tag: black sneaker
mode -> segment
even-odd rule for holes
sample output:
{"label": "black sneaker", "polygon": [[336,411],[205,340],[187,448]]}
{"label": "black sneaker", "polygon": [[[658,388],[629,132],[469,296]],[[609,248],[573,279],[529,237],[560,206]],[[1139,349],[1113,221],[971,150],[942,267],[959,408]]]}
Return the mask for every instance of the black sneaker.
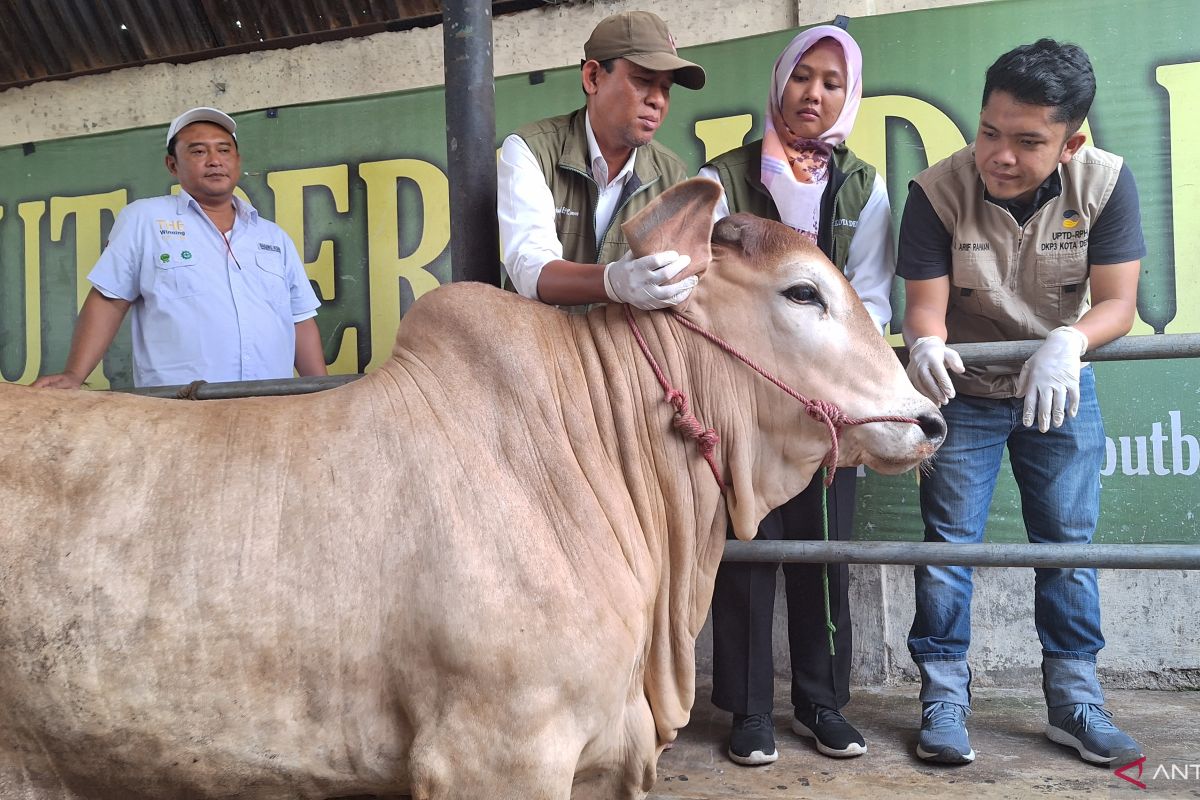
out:
{"label": "black sneaker", "polygon": [[792,723],[792,729],[799,736],[814,739],[818,751],[827,756],[838,758],[856,757],[866,753],[865,739],[837,710],[817,705],[809,705],[804,707],[797,707]]}
{"label": "black sneaker", "polygon": [[750,715],[734,714],[728,750],[729,757],[737,764],[752,766],[769,764],[779,759],[775,743],[771,714],[762,713]]}

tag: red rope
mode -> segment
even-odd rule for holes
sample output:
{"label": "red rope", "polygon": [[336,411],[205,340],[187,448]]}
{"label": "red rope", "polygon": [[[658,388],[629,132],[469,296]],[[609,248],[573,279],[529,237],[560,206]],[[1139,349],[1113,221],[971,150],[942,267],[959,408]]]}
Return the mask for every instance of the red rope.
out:
{"label": "red rope", "polygon": [[[919,420],[909,417],[888,415],[858,418],[849,417],[835,404],[828,401],[805,397],[719,337],[695,324],[678,312],[672,312],[673,318],[685,327],[703,337],[736,358],[802,404],[810,417],[826,426],[831,442],[831,448],[822,464],[829,467],[823,483],[827,487],[832,483],[838,459],[840,431],[845,427],[876,422],[904,422],[920,425]],[[698,440],[702,454],[708,462],[720,486],[724,486],[713,452],[720,436],[712,429],[705,429],[688,409],[687,397],[680,391],[673,388],[651,353],[636,322],[630,307],[626,304],[625,309],[627,320],[642,351],[667,395],[666,400],[676,407],[674,426],[686,435]]]}
{"label": "red rope", "polygon": [[687,437],[696,440],[702,455],[708,463],[720,487],[725,485],[715,458],[715,448],[720,439],[716,431],[710,428],[705,428],[690,410],[688,399],[683,392],[672,387],[669,381],[653,356],[632,314],[631,307],[625,304],[625,312],[632,331],[639,346],[649,363],[665,393],[665,400],[675,408],[673,426]]}

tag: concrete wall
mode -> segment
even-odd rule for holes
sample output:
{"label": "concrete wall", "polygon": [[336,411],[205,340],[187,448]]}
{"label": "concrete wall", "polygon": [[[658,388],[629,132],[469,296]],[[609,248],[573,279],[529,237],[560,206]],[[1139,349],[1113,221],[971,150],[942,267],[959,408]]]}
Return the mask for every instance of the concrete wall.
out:
{"label": "concrete wall", "polygon": [[[387,93],[443,83],[441,26],[286,49],[229,56],[191,64],[160,64],[65,80],[45,82],[0,93],[0,146],[167,123],[185,108],[206,105],[233,112]],[[837,14],[857,16],[964,3],[968,0],[762,0],[750,3],[732,3],[725,0],[673,0],[651,3],[618,0],[570,1],[499,17],[494,20],[494,58],[497,75],[560,67],[578,62],[588,33],[605,15],[647,7],[668,21],[681,48],[758,34],[831,19]]]}
{"label": "concrete wall", "polygon": [[[437,85],[442,82],[441,27],[224,58],[188,65],[157,65],[62,81],[48,82],[0,93],[0,146],[166,123],[187,106],[214,105],[231,112],[315,102]],[[752,35],[830,19],[837,14],[859,16],[957,4],[965,0],[763,0],[753,3],[731,3],[726,0],[677,0],[652,4],[614,0],[589,3],[567,2],[496,19],[494,57],[498,75],[553,68],[577,62],[587,33],[604,15],[646,6],[668,19],[681,47]],[[1192,615],[1197,580],[1186,573],[1104,571],[1101,579],[1108,646],[1101,657],[1101,672],[1112,686],[1200,688],[1200,629]],[[1021,686],[1038,684],[1039,650],[1032,624],[1032,570],[989,569],[978,571],[972,663],[980,684]],[[913,614],[911,568],[856,566],[852,567],[855,616],[855,680],[865,684],[892,683],[916,678],[904,641]],[[786,635],[781,618],[777,622],[777,666],[786,675]],[[698,652],[701,669],[711,668],[711,643],[706,632]]]}
{"label": "concrete wall", "polygon": [[[1098,668],[1102,683],[1109,688],[1200,689],[1200,625],[1196,624],[1195,603],[1198,579],[1194,573],[1179,571],[1101,570],[1099,574],[1103,627],[1107,644],[1099,655]],[[1033,623],[1033,569],[981,568],[975,571],[975,591],[972,609],[972,642],[969,658],[976,686],[1040,687],[1041,650]],[[876,686],[918,681],[918,673],[905,644],[914,613],[913,568],[887,565],[851,565],[851,599],[854,627],[853,684]],[[789,677],[785,604],[780,573],[774,631],[775,668],[778,676]],[[711,616],[697,645],[699,670],[711,673]],[[790,699],[777,696],[777,705],[785,705]]]}

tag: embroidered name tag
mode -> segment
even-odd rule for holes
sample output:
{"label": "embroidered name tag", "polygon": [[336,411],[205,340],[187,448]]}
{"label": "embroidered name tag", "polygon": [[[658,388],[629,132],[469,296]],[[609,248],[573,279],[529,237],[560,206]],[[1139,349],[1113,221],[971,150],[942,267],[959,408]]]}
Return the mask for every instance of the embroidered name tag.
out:
{"label": "embroidered name tag", "polygon": [[259,243],[258,246],[260,250],[268,251],[270,252],[281,253],[281,249],[279,246],[263,243]]}

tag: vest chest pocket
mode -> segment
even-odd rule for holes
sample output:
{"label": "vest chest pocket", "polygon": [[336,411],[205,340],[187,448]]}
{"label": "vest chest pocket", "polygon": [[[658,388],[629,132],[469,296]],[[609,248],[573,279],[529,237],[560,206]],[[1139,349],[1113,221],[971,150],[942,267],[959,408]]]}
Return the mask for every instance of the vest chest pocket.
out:
{"label": "vest chest pocket", "polygon": [[1036,313],[1050,321],[1066,324],[1076,322],[1084,307],[1089,269],[1086,250],[1066,254],[1040,255],[1036,258],[1035,269],[1037,297],[1034,301]]}
{"label": "vest chest pocket", "polygon": [[992,319],[1005,317],[1000,309],[1002,301],[1001,278],[994,257],[990,255],[966,252],[955,252],[952,257],[950,280],[951,284],[949,303],[971,314]]}

